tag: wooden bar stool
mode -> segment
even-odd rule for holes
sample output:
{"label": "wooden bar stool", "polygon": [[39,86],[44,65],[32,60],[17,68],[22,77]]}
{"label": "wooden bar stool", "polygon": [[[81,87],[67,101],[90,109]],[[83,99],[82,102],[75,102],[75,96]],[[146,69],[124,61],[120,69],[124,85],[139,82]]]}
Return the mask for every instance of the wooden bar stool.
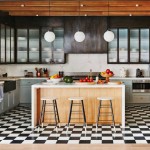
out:
{"label": "wooden bar stool", "polygon": [[[56,127],[56,132],[58,132],[57,127],[58,122],[59,124],[59,128],[60,126],[60,122],[58,110],[57,103],[56,99],[57,101],[57,98],[53,97],[50,98],[44,97],[42,99],[41,97],[42,105],[42,106],[40,114],[39,122],[38,133],[40,128],[41,123],[42,123],[42,127],[43,127],[43,123],[45,114],[46,113],[54,114],[55,123]],[[51,111],[45,111],[45,107],[48,106],[52,106],[53,108],[53,110]]]}
{"label": "wooden bar stool", "polygon": [[[115,123],[113,110],[112,103],[112,98],[108,97],[97,97],[97,100],[99,100],[98,112],[96,124],[96,133],[98,129],[98,123],[104,121],[108,122],[112,122],[114,127],[114,131],[115,129]],[[100,120],[101,115],[102,116],[111,116],[112,118],[112,120]],[[100,112],[102,108],[103,109],[104,108],[107,108],[111,110],[111,112]],[[104,101],[109,101],[109,105],[102,105],[103,100]]]}
{"label": "wooden bar stool", "polygon": [[[85,98],[81,97],[71,97],[67,99],[71,101],[70,104],[70,108],[68,120],[67,128],[67,132],[68,132],[69,126],[71,119],[77,119],[75,118],[71,118],[72,113],[80,113],[80,111],[72,111],[72,107],[75,106],[81,106],[82,110],[82,112],[84,123],[85,133],[86,131],[86,118],[84,106],[83,99]],[[78,103],[74,101],[80,101]]]}

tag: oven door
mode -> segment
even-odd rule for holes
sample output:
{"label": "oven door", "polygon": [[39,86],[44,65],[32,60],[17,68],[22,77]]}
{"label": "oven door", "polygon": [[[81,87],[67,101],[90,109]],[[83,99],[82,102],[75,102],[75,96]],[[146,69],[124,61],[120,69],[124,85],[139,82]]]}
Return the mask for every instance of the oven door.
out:
{"label": "oven door", "polygon": [[134,80],[132,84],[132,92],[136,92],[141,93],[142,91],[142,93],[146,92],[150,92],[150,81],[146,80]]}

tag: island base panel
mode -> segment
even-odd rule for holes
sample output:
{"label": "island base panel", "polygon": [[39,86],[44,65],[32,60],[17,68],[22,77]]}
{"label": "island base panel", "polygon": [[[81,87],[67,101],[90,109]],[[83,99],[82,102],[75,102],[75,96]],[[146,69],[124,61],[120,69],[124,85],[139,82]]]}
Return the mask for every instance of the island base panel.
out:
{"label": "island base panel", "polygon": [[[39,96],[44,97],[57,97],[57,103],[60,120],[61,123],[66,123],[68,122],[68,118],[70,106],[70,101],[67,99],[70,97],[79,96],[84,97],[84,104],[86,117],[87,123],[95,123],[97,119],[99,100],[97,100],[97,97],[112,97],[113,108],[115,119],[116,124],[121,124],[122,114],[122,103],[121,99],[122,93],[122,89],[120,88],[41,88],[40,92],[41,93],[37,92],[37,100],[40,101],[40,100]],[[81,106],[73,106],[73,111],[76,111],[76,114],[72,114],[72,118],[71,123],[83,123],[83,118]],[[55,123],[54,116],[54,114],[45,113],[44,122],[49,123]],[[112,120],[111,116],[103,116],[102,115],[101,120]],[[39,102],[38,101],[37,106],[38,113],[37,117],[39,120],[39,115],[41,103]],[[49,110],[53,111],[53,107],[49,106],[47,106],[45,111],[49,111]],[[101,112],[110,112],[110,109],[106,108],[101,110]],[[106,121],[102,121],[104,122],[99,122],[99,124],[105,124],[109,123]],[[103,101],[103,105],[109,105],[108,101],[104,102]],[[76,101],[75,103],[80,103],[80,101]]]}

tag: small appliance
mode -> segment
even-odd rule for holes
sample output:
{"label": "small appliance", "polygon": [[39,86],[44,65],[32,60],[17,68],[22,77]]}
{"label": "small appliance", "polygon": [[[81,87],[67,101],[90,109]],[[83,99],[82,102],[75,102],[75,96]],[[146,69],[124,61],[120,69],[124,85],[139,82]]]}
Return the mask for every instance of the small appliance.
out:
{"label": "small appliance", "polygon": [[136,70],[136,77],[144,77],[143,74],[142,70],[138,68]]}

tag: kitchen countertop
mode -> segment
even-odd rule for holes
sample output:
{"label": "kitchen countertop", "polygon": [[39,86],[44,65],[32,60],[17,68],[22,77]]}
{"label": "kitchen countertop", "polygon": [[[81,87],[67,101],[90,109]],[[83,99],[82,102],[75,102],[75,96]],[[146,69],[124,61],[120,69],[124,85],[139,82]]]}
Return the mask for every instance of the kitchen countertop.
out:
{"label": "kitchen countertop", "polygon": [[134,76],[130,77],[121,77],[117,76],[119,77],[116,76],[114,77],[110,77],[110,81],[111,79],[114,80],[112,79],[123,80],[150,80],[150,77],[132,77]]}
{"label": "kitchen countertop", "polygon": [[[0,81],[14,80],[25,79],[46,79],[49,77],[31,77],[17,76],[11,76],[9,77],[0,77]],[[113,76],[115,77],[110,77],[110,80],[150,80],[150,77],[133,77],[135,76],[129,77],[125,77]]]}
{"label": "kitchen countertop", "polygon": [[114,85],[110,84],[112,85],[108,84],[99,84],[89,85],[91,84],[86,85],[71,83],[60,82],[59,84],[54,84],[46,82],[42,82],[42,83],[33,84],[32,87],[33,88],[90,88],[88,87],[93,88],[100,88],[107,87],[105,88],[109,87],[108,88],[112,87],[116,88],[121,87],[121,88],[126,86],[124,84]]}
{"label": "kitchen countertop", "polygon": [[4,81],[0,81],[0,85],[5,83],[4,82]]}
{"label": "kitchen countertop", "polygon": [[31,77],[17,76],[16,77],[14,76],[12,77],[0,77],[0,81],[14,80],[14,81],[22,79],[47,79],[47,77]]}

